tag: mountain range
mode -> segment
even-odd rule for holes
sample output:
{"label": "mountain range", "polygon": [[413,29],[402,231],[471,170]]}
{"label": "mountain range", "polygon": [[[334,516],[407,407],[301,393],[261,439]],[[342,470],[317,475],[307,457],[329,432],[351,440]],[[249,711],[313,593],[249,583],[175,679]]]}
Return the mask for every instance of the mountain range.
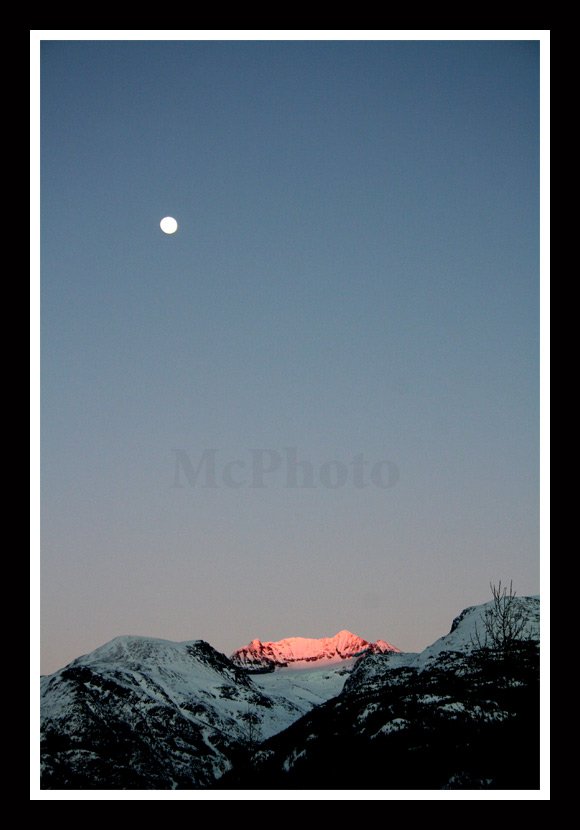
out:
{"label": "mountain range", "polygon": [[485,788],[538,786],[538,699],[539,597],[516,599],[526,625],[509,657],[476,643],[492,603],[467,608],[454,619],[450,632],[420,653],[404,653],[383,640],[372,643],[346,631],[324,639],[291,638],[275,642],[254,641],[227,657],[200,639],[179,643],[145,637],[121,636],[41,680],[41,787],[47,789],[301,788]]}
{"label": "mountain range", "polygon": [[274,642],[263,642],[256,639],[246,646],[236,650],[231,656],[231,660],[237,665],[249,669],[259,668],[273,670],[290,666],[297,668],[305,664],[327,665],[340,662],[346,659],[360,656],[366,653],[398,652],[399,649],[383,640],[372,643],[346,630],[342,630],[332,637],[316,639],[297,637],[289,638]]}

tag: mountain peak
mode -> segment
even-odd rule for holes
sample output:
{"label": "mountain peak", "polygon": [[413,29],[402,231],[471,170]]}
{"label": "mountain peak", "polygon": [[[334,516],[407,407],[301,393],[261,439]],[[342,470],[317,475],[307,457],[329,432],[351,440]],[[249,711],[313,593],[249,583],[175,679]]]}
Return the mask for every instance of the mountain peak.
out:
{"label": "mountain peak", "polygon": [[292,665],[296,667],[306,663],[314,663],[320,665],[329,665],[370,652],[400,651],[396,647],[383,640],[372,643],[343,628],[332,637],[316,638],[292,637],[273,642],[254,639],[248,645],[238,649],[231,655],[231,660],[237,665],[248,668],[271,669]]}

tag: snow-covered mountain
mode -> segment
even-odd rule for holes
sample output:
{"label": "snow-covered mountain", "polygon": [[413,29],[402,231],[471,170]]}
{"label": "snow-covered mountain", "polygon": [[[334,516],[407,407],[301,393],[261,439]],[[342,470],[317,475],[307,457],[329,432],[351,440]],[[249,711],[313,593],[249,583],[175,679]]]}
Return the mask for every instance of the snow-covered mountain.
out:
{"label": "snow-covered mountain", "polygon": [[[493,607],[493,601],[483,604],[466,608],[454,618],[449,632],[420,652],[375,653],[370,655],[364,661],[359,661],[345,683],[345,691],[355,686],[360,690],[365,683],[379,687],[390,680],[394,669],[410,669],[420,672],[434,665],[442,665],[450,655],[466,656],[477,650],[477,633],[481,639],[485,630],[485,616]],[[525,622],[521,635],[522,639],[540,642],[540,600],[538,596],[516,597],[515,603]]]}
{"label": "snow-covered mountain", "polygon": [[[436,658],[444,652],[471,652],[478,647],[477,636],[481,642],[485,639],[485,620],[486,614],[493,613],[494,601],[466,608],[453,620],[449,633],[440,638],[421,652],[417,664],[424,665]],[[539,596],[515,597],[514,607],[522,618],[523,626],[520,636],[522,640],[531,640],[540,641],[540,600]]]}
{"label": "snow-covered mountain", "polygon": [[231,659],[236,665],[252,669],[274,669],[278,667],[299,666],[303,664],[321,664],[328,665],[368,653],[399,652],[398,648],[383,640],[372,643],[346,630],[342,630],[332,637],[316,639],[293,637],[274,642],[255,639],[246,646],[238,649],[231,655]]}
{"label": "snow-covered mountain", "polygon": [[483,649],[474,644],[476,630],[482,631],[486,612],[492,607],[491,603],[466,609],[454,619],[450,632],[418,655],[392,652],[367,654],[356,661],[339,695],[312,709],[287,729],[264,742],[246,765],[236,767],[220,781],[223,788],[334,789],[337,781],[347,781],[349,789],[533,789],[539,787],[539,658],[539,597],[524,597],[516,599],[517,611],[526,620],[521,639],[511,644],[508,651]]}
{"label": "snow-covered mountain", "polygon": [[177,643],[148,637],[122,636],[79,658],[55,673],[41,678],[42,778],[44,787],[79,787],[162,788],[207,786],[222,775],[240,753],[284,729],[313,708],[339,693],[356,660],[348,659],[310,671],[287,670],[266,675],[252,675],[201,640]]}
{"label": "snow-covered mountain", "polygon": [[220,776],[230,767],[237,750],[248,742],[261,740],[286,727],[314,705],[302,700],[297,704],[286,698],[262,692],[245,672],[203,641],[176,643],[152,638],[127,636],[117,638],[50,676],[41,678],[42,735],[43,754],[42,771],[44,786],[77,787],[95,786],[157,788],[204,786]]}
{"label": "snow-covered mountain", "polygon": [[[517,598],[518,610],[525,620],[522,638],[506,660],[475,646],[491,603],[466,609],[454,619],[450,632],[419,654],[402,653],[384,641],[370,643],[346,631],[322,640],[292,638],[274,643],[254,641],[229,659],[201,639],[180,643],[143,637],[119,637],[41,680],[42,788],[151,789],[227,787],[336,787],[336,780],[347,780],[352,788],[495,786],[533,788],[537,769],[537,689],[539,626],[539,597]],[[519,747],[517,764],[511,754],[496,751],[498,746]]]}

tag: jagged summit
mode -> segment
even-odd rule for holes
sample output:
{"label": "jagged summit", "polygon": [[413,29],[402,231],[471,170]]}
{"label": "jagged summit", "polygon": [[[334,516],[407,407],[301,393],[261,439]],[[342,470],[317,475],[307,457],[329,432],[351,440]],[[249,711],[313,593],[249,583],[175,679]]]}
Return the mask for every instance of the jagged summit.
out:
{"label": "jagged summit", "polygon": [[231,655],[231,659],[235,664],[249,668],[271,668],[293,666],[306,663],[318,663],[324,665],[335,663],[369,652],[373,653],[390,651],[399,652],[396,647],[383,640],[372,643],[346,630],[341,630],[332,637],[318,638],[291,637],[274,642],[254,639],[248,645],[238,649]]}

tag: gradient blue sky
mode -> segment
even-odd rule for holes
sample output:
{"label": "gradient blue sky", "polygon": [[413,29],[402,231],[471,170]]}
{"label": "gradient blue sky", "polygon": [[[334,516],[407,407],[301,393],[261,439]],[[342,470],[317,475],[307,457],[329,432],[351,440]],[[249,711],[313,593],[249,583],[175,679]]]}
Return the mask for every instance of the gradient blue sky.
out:
{"label": "gradient blue sky", "polygon": [[[452,617],[465,606],[488,599],[488,581],[512,578],[519,594],[538,593],[538,276],[539,45],[528,42],[43,42],[41,87],[42,471],[42,669],[49,672],[120,633],[145,634],[179,640],[204,638],[226,653],[256,637],[324,636],[346,627],[369,639],[384,638],[409,651],[421,648],[448,630]],[[386,458],[398,467],[399,479],[393,487],[344,487],[287,488],[283,470],[268,477],[266,488],[173,487],[176,448],[186,451],[195,465],[206,448],[218,448],[218,465],[237,459],[248,462],[251,447],[283,451],[293,446],[316,469],[331,459],[347,464],[360,452],[371,464]],[[181,224],[174,237],[162,235],[158,221],[168,213]]]}

